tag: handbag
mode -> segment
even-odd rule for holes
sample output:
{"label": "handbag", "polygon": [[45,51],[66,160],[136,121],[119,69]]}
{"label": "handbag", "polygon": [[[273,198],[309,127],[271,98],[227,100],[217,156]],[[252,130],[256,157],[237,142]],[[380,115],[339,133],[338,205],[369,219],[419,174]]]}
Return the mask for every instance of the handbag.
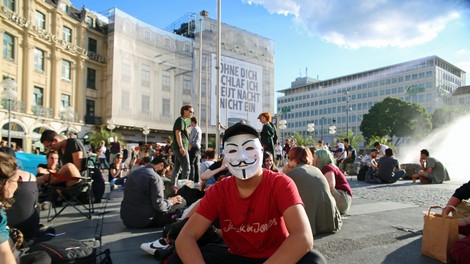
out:
{"label": "handbag", "polygon": [[432,214],[431,209],[442,208],[439,206],[431,206],[428,211],[424,216],[424,221],[422,241],[422,254],[433,258],[445,263],[451,262],[450,251],[452,244],[458,240],[458,221],[457,214],[454,213],[450,216],[439,214]]}
{"label": "handbag", "polygon": [[52,260],[52,264],[72,263],[77,264],[96,264],[96,250],[90,247],[86,244],[76,239],[68,238],[57,237],[49,241],[38,243],[30,247],[29,252],[44,251],[50,256]]}

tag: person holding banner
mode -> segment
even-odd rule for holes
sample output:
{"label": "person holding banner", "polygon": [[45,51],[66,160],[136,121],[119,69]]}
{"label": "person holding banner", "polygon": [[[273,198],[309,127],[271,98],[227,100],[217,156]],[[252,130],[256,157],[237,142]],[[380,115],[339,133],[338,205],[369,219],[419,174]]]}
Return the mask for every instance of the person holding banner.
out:
{"label": "person holding banner", "polygon": [[263,125],[263,126],[262,130],[260,134],[260,140],[264,150],[265,151],[270,152],[273,156],[274,154],[274,148],[275,142],[274,138],[276,137],[276,131],[274,126],[271,122],[271,114],[268,112],[262,112],[258,117],[258,118]]}

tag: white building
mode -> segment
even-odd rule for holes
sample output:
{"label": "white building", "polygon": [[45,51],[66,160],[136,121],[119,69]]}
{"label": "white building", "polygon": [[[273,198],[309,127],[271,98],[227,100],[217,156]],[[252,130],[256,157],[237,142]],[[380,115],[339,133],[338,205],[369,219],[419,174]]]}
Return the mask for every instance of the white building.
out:
{"label": "white building", "polygon": [[332,143],[334,136],[329,134],[329,126],[333,124],[337,127],[336,133],[345,133],[347,128],[357,135],[361,133],[359,128],[363,115],[376,103],[387,97],[395,97],[410,102],[421,104],[431,113],[444,104],[449,104],[452,100],[450,95],[459,87],[466,83],[464,71],[436,56],[427,57],[402,63],[322,81],[305,77],[296,79],[289,88],[279,91],[285,95],[278,98],[277,111],[279,118],[287,121],[287,129],[283,132],[287,135],[299,132],[304,136],[308,135],[307,124],[313,122],[315,126],[315,138],[323,138],[327,142]]}

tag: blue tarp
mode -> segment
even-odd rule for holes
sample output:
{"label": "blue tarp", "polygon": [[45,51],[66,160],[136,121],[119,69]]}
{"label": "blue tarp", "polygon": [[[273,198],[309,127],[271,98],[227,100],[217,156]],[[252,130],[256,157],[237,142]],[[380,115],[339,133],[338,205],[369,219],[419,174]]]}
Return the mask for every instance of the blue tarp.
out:
{"label": "blue tarp", "polygon": [[37,168],[38,164],[47,164],[46,157],[47,156],[43,155],[32,154],[21,152],[15,152],[19,168],[23,170],[27,171],[35,175],[36,173]]}

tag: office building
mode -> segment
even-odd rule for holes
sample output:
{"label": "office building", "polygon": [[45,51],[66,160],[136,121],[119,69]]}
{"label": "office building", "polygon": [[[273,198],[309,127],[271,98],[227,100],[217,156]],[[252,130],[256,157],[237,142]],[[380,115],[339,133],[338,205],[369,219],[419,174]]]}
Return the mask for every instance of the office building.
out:
{"label": "office building", "polygon": [[387,97],[395,97],[408,102],[417,103],[423,106],[431,113],[441,106],[452,102],[452,95],[455,90],[466,83],[464,71],[437,56],[431,56],[410,61],[326,80],[318,80],[308,77],[298,78],[287,88],[280,91],[284,95],[277,99],[277,111],[279,118],[287,121],[287,128],[283,131],[287,136],[299,131],[304,136],[310,135],[307,131],[307,124],[315,123],[315,138],[323,138],[326,142],[333,143],[334,135],[329,134],[329,126],[336,125],[336,134],[346,132],[346,128],[356,134],[361,134],[359,129],[362,117],[376,103]]}

